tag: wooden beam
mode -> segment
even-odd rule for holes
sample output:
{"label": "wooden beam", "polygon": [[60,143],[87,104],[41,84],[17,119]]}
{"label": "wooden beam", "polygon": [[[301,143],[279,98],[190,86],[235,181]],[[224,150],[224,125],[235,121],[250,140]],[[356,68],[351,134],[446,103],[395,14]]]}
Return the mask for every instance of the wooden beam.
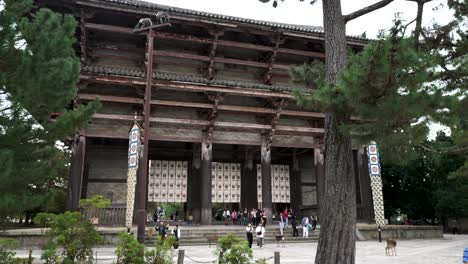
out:
{"label": "wooden beam", "polygon": [[[214,40],[187,35],[163,32],[155,32],[155,37],[161,39],[184,41],[207,44],[213,44]],[[273,51],[274,47],[232,41],[222,40],[218,40],[218,45],[222,46],[231,47],[254,50],[261,51]],[[103,31],[126,34],[132,34],[133,30],[130,28],[121,27],[108,25],[91,23],[86,23],[86,28]],[[325,58],[325,54],[321,52],[317,52],[291,49],[287,48],[282,48],[278,49],[279,54],[280,53],[295,55],[314,58]],[[319,39],[323,40],[323,38],[319,38],[315,37],[314,39]]]}
{"label": "wooden beam", "polygon": [[[86,94],[80,93],[78,96],[79,99],[84,100],[93,100],[98,99],[105,102],[127,103],[132,104],[143,104],[143,99],[128,97],[110,96],[106,95],[90,94]],[[220,111],[239,112],[249,113],[266,114],[273,114],[276,110],[272,108],[254,107],[239,106],[227,105],[219,105],[218,108]],[[206,103],[186,102],[173,101],[161,100],[152,100],[150,104],[162,106],[177,107],[197,108],[204,109],[212,109],[214,105]],[[281,115],[309,118],[319,118],[321,119],[325,117],[323,113],[303,111],[287,110],[283,109]]]}
{"label": "wooden beam", "polygon": [[[236,87],[214,86],[191,83],[186,83],[173,81],[153,80],[153,86],[155,87],[174,90],[198,92],[217,92],[234,95],[258,97],[273,98],[277,98],[296,99],[290,92],[286,93],[266,91],[262,91],[258,89]],[[120,85],[131,86],[136,85],[140,86],[145,84],[144,78],[138,77],[110,76],[111,75],[105,76],[85,73],[81,73],[80,78],[83,81],[90,81],[98,83],[115,84]]]}
{"label": "wooden beam", "polygon": [[[211,60],[210,56],[206,56],[193,54],[176,52],[170,51],[164,51],[158,50],[154,52],[154,56],[172,57],[176,58],[198,60],[203,61],[210,62]],[[269,68],[271,64],[260,62],[243,60],[226,58],[220,57],[214,57],[213,59],[217,62],[221,63],[247,66],[252,67]],[[276,69],[287,70],[292,66],[286,65],[275,64],[271,66]]]}
{"label": "wooden beam", "polygon": [[[248,123],[234,122],[214,121],[214,127],[221,130],[251,132],[260,132],[273,130],[271,125]],[[150,122],[156,123],[160,125],[164,125],[178,127],[193,127],[202,129],[210,125],[210,120],[182,119],[159,117],[149,117]],[[317,128],[293,126],[283,126],[277,125],[274,132],[280,132],[284,134],[311,135],[321,135],[325,132],[323,128]],[[121,121],[127,121],[131,122],[134,121],[135,117],[131,115],[103,114],[93,114],[93,119],[103,119]],[[139,116],[135,118],[139,121],[141,121],[143,117]]]}
{"label": "wooden beam", "polygon": [[[128,139],[128,135],[126,127],[122,127],[122,125],[96,124],[90,123],[85,130],[85,136],[88,138]],[[201,136],[192,136],[164,133],[164,134],[152,132],[150,134],[150,140],[157,141],[180,142],[194,142],[199,143],[203,140]],[[212,144],[225,144],[242,145],[261,146],[261,140],[256,140],[240,138],[235,138],[217,137],[215,133]],[[272,147],[304,148],[320,148],[321,146],[315,143],[309,143],[290,141],[291,140],[285,141],[276,139],[272,144]],[[189,129],[182,129],[188,131],[192,131]],[[307,135],[305,138],[309,138]]]}

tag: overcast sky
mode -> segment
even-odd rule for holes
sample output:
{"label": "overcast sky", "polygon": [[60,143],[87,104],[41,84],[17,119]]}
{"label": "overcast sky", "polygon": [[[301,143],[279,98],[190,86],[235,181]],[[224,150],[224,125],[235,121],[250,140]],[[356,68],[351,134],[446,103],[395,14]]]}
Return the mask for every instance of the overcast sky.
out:
{"label": "overcast sky", "polygon": [[[272,2],[264,4],[256,0],[145,0],[149,2],[202,11],[227,15],[263,20],[286,23],[316,26],[323,26],[321,0],[314,5],[310,5],[308,0],[301,2],[298,0],[287,0],[284,2],[279,1],[278,8],[272,8]],[[379,10],[347,23],[347,35],[359,35],[365,31],[368,37],[372,38],[376,36],[380,29],[387,29],[391,27],[393,18],[395,13],[400,13],[400,16],[407,21],[413,20],[416,16],[417,4],[406,0],[395,0],[394,2]],[[446,5],[446,1],[440,0],[434,0],[425,5],[423,25],[431,23],[435,21],[441,23],[447,22],[451,18],[452,14],[448,9]],[[368,5],[378,2],[377,0],[343,0],[342,3],[343,14],[347,14],[357,10]],[[439,7],[436,12],[433,8]],[[440,7],[441,3],[444,7]]]}

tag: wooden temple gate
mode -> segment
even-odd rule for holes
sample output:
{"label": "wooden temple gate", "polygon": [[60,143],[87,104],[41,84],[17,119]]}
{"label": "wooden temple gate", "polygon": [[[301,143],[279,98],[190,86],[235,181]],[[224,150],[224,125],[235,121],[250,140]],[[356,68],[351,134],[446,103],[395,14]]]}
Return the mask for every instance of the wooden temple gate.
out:
{"label": "wooden temple gate", "polygon": [[[296,105],[289,79],[288,71],[291,66],[325,59],[323,31],[316,27],[292,25],[225,16],[164,6],[133,0],[36,0],[37,5],[46,6],[56,11],[73,15],[79,20],[77,53],[82,63],[77,103],[85,104],[91,100],[99,99],[102,105],[89,124],[79,132],[71,143],[73,154],[69,186],[68,209],[77,210],[79,198],[99,193],[111,199],[115,209],[125,205],[128,132],[136,117],[144,131],[144,157],[136,192],[136,207],[141,219],[149,200],[159,200],[164,192],[155,190],[159,178],[153,177],[151,169],[158,161],[186,165],[186,181],[173,181],[174,190],[178,190],[177,184],[186,184],[186,191],[172,193],[178,201],[185,201],[187,210],[191,210],[196,221],[206,224],[212,223],[212,202],[218,202],[218,164],[234,164],[236,171],[229,180],[231,184],[226,199],[240,204],[240,208],[265,207],[271,217],[274,202],[288,203],[299,215],[309,215],[317,211],[323,190],[323,154],[321,150],[324,130],[323,113],[303,109]],[[354,145],[354,158],[357,193],[358,215],[362,221],[372,221],[372,200],[366,153],[363,146]],[[163,11],[169,16],[171,26],[156,28],[149,34],[135,34],[134,28],[142,18],[149,18],[156,24],[168,22],[156,13]],[[349,48],[359,52],[368,41],[358,37],[348,37]],[[275,164],[282,165],[283,173],[275,172]]]}

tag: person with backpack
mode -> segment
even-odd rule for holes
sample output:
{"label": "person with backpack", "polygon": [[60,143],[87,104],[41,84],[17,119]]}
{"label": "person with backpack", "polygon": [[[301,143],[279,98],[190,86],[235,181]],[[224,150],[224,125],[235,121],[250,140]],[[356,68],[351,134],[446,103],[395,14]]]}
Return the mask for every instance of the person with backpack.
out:
{"label": "person with backpack", "polygon": [[259,223],[255,231],[257,236],[257,246],[262,247],[264,243],[263,242],[265,234],[265,229],[262,224],[263,223]]}
{"label": "person with backpack", "polygon": [[309,220],[307,216],[305,216],[302,220],[301,225],[302,223],[303,231],[303,238],[308,238],[309,232]]}

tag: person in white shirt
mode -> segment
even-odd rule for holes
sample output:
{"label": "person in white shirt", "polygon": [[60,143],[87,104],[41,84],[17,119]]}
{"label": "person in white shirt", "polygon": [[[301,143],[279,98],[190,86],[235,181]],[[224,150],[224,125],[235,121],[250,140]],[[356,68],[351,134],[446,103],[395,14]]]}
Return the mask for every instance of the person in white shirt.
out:
{"label": "person in white shirt", "polygon": [[265,229],[262,224],[263,223],[259,223],[255,230],[257,237],[257,246],[259,246],[261,248],[263,244],[263,241],[265,233]]}
{"label": "person in white shirt", "polygon": [[303,238],[307,238],[308,237],[309,229],[309,220],[307,216],[305,216],[302,220],[301,225],[302,223],[303,231]]}

